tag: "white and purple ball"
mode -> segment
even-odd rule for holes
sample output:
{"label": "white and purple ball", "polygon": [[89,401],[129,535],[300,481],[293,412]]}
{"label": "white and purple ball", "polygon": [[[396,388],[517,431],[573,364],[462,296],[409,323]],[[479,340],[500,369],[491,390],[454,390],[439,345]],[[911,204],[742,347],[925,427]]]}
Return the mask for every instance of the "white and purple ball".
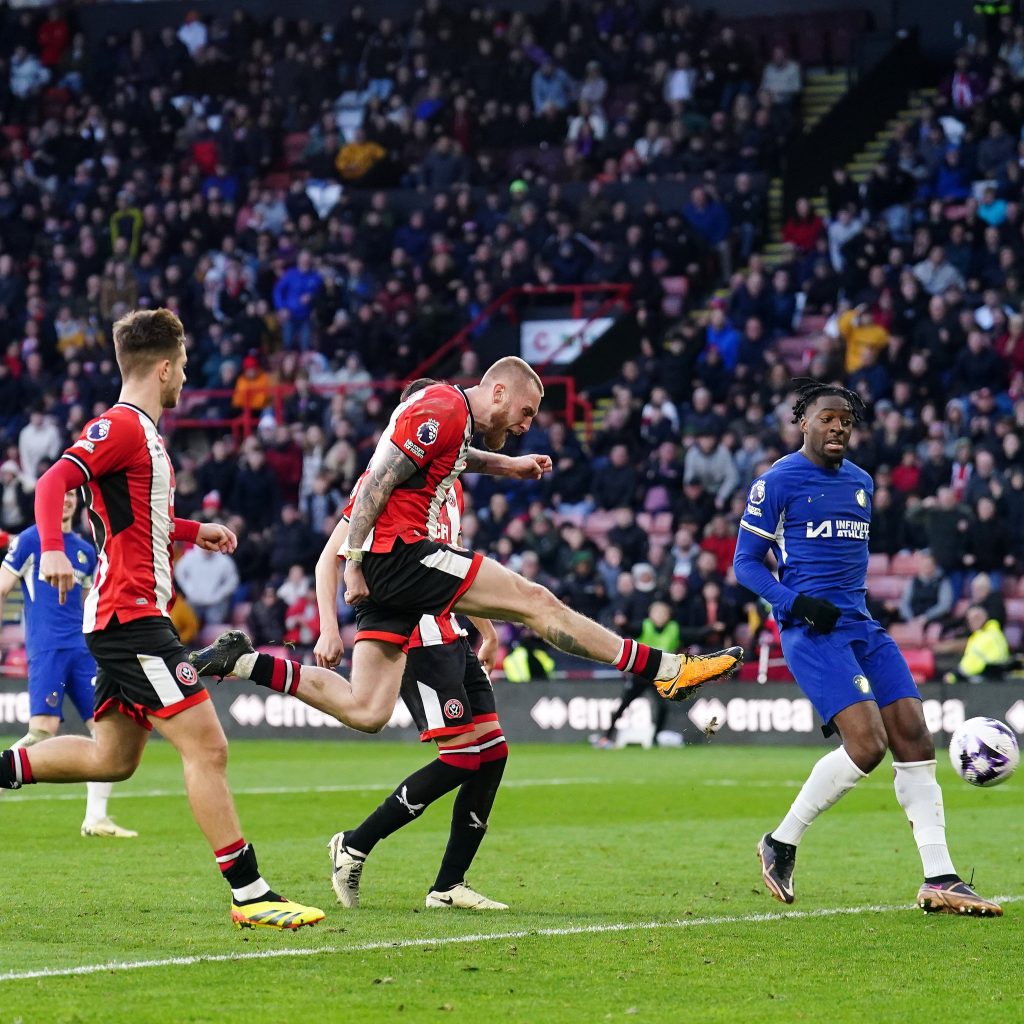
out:
{"label": "white and purple ball", "polygon": [[1016,770],[1020,759],[1020,753],[1015,733],[1004,722],[984,717],[976,717],[965,721],[953,733],[949,750],[950,760],[955,771],[968,783],[981,787],[991,787],[1005,782]]}

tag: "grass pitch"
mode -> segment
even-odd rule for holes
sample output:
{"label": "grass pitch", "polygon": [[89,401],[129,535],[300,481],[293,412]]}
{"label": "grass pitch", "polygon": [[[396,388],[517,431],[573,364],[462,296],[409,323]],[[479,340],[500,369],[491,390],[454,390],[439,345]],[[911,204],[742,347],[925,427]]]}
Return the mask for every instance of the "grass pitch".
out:
{"label": "grass pitch", "polygon": [[[3,861],[0,906],[0,1024],[57,1022],[386,1021],[500,1020],[527,1024],[588,1021],[927,1022],[956,1019],[968,1005],[986,1019],[1019,1019],[1019,951],[1024,943],[1024,903],[1009,903],[1001,921],[926,916],[910,908],[920,880],[919,857],[883,767],[815,825],[802,845],[796,878],[798,901],[789,913],[763,890],[753,849],[759,836],[777,822],[817,755],[816,751],[706,746],[677,750],[603,752],[583,747],[514,746],[489,833],[469,879],[482,891],[513,906],[502,915],[425,910],[422,904],[446,841],[450,797],[376,849],[363,872],[363,909],[348,913],[334,903],[325,843],[334,831],[357,823],[399,780],[429,757],[428,748],[386,742],[251,742],[233,744],[231,773],[246,833],[272,886],[328,911],[325,923],[290,934],[238,931],[229,926],[227,891],[187,810],[174,751],[153,742],[135,779],[116,788],[111,813],[142,835],[128,842],[80,838],[85,787],[40,786],[0,797]],[[939,762],[954,860],[985,894],[1024,897],[1024,782],[1019,778],[996,790],[974,790],[953,776],[943,752]]]}

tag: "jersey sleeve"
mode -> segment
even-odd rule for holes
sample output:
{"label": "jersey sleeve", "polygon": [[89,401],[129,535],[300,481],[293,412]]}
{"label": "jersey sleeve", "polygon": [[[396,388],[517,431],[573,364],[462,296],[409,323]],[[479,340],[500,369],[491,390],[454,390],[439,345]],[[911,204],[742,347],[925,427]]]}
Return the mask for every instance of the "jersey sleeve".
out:
{"label": "jersey sleeve", "polygon": [[768,473],[754,481],[748,494],[745,510],[740,522],[741,528],[769,541],[774,540],[784,516],[786,501],[781,473]]}
{"label": "jersey sleeve", "polygon": [[464,399],[457,390],[445,387],[437,389],[438,393],[428,395],[419,401],[412,402],[398,414],[390,439],[414,464],[418,469],[422,469],[436,459],[460,447],[464,439],[468,412]]}
{"label": "jersey sleeve", "polygon": [[17,577],[22,579],[32,563],[32,555],[35,553],[30,539],[24,533],[12,539],[2,565]]}
{"label": "jersey sleeve", "polygon": [[110,474],[128,466],[138,454],[140,447],[146,444],[143,429],[135,418],[106,415],[88,422],[78,439],[61,456],[79,467],[86,475],[87,481]]}

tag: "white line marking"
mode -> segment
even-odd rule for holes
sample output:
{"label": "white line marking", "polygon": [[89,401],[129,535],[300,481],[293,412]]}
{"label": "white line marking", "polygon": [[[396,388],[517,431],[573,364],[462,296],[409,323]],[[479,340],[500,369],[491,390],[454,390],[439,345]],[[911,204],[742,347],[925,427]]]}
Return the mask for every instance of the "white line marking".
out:
{"label": "white line marking", "polygon": [[[245,787],[232,789],[233,795],[299,795],[315,793],[333,793],[368,792],[394,789],[394,780],[387,782],[376,782],[360,784],[289,787]],[[558,786],[606,784],[617,781],[612,779],[592,777],[566,778],[508,780],[502,782],[502,788],[520,788]],[[2,802],[79,801],[84,798],[80,792],[37,792],[29,791],[12,793],[0,790]],[[114,796],[119,800],[176,797],[185,797],[184,789],[151,789],[136,791],[115,791]]]}
{"label": "white line marking", "polygon": [[[381,950],[432,947],[529,938],[600,934],[639,930],[658,930],[795,920],[878,913],[903,912],[917,908],[904,904],[835,908],[822,908],[811,911],[787,911],[744,915],[695,918],[666,921],[626,922],[558,928],[528,929],[495,933],[483,933],[444,937],[368,942],[345,947],[329,946],[314,948],[269,950],[241,953],[199,955],[140,961],[114,961],[63,968],[48,968],[0,974],[0,983],[46,977],[64,977],[175,966],[190,966],[198,964],[365,952]],[[1024,902],[1024,896],[995,896],[996,901],[1006,904]]]}

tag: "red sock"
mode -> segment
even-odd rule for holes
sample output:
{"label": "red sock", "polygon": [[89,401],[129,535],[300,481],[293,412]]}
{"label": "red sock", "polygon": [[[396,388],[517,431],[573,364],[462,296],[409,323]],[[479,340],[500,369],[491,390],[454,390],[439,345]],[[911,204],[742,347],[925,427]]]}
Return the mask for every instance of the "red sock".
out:
{"label": "red sock", "polygon": [[289,695],[294,694],[298,686],[300,678],[301,664],[290,660],[277,658],[264,654],[258,654],[250,676],[251,680],[255,683]]}

